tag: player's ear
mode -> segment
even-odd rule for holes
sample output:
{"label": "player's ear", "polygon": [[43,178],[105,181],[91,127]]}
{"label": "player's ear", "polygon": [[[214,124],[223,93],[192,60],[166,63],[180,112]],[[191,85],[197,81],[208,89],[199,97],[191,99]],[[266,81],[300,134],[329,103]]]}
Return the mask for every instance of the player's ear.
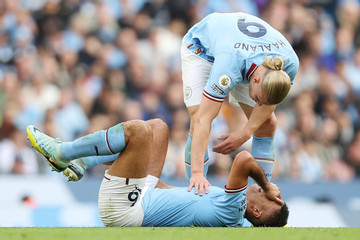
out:
{"label": "player's ear", "polygon": [[256,218],[260,218],[262,214],[262,213],[257,207],[253,207],[252,210],[253,216]]}
{"label": "player's ear", "polygon": [[260,83],[261,78],[259,77],[261,76],[258,75],[254,76],[254,82],[256,83]]}

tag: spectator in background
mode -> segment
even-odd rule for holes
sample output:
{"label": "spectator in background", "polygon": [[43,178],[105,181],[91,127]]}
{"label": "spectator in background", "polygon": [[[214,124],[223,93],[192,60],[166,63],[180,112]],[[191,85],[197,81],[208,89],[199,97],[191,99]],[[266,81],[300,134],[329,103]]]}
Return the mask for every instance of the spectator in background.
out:
{"label": "spectator in background", "polygon": [[[359,88],[360,44],[359,32],[360,1],[300,1],[266,0],[259,1],[173,0],[149,1],[144,0],[128,1],[71,1],[30,1],[6,0],[0,2],[0,145],[5,151],[0,151],[1,173],[38,173],[44,172],[31,155],[25,155],[26,147],[19,140],[25,126],[30,123],[38,124],[54,137],[63,133],[72,133],[68,136],[61,136],[64,140],[108,127],[117,122],[133,119],[159,117],[167,123],[172,131],[170,140],[175,146],[168,148],[175,153],[183,146],[182,132],[188,130],[189,120],[180,95],[181,81],[180,46],[182,37],[190,27],[211,12],[226,12],[241,11],[259,16],[283,33],[293,46],[300,59],[300,70],[287,98],[277,107],[278,127],[275,139],[277,164],[275,164],[274,177],[281,177],[308,182],[324,180],[337,180],[345,182],[359,176],[358,138],[360,127],[360,92]],[[225,103],[221,111],[219,121],[226,121],[226,127],[231,131],[241,129],[243,112]],[[215,157],[208,174],[218,175],[229,170],[230,156]],[[182,168],[173,167],[163,173],[169,176],[182,176]],[[302,153],[309,156],[305,159],[318,159],[320,165],[298,158]],[[36,170],[22,170],[35,162]],[[75,118],[74,125],[67,124],[68,118]],[[250,151],[251,141],[242,147]],[[102,173],[102,169],[91,171],[92,174]],[[28,156],[21,160],[15,155]],[[210,142],[216,142],[215,137],[211,137]],[[72,130],[61,131],[64,127]],[[310,166],[312,171],[304,170]]]}
{"label": "spectator in background", "polygon": [[355,172],[355,173],[358,178],[360,175],[360,132],[358,131],[355,136],[354,140],[353,141],[349,146],[347,150],[346,157],[346,162],[352,167]]}
{"label": "spectator in background", "polygon": [[27,146],[26,139],[21,131],[15,128],[13,128],[8,138],[5,138],[0,141],[0,174],[11,174],[32,175],[40,173],[39,166],[36,156],[31,148]]}
{"label": "spectator in background", "polygon": [[[59,103],[53,117],[56,128],[56,132],[59,137],[65,141],[68,141],[74,138],[84,134],[88,129],[89,121],[84,111],[78,103],[74,99],[74,92],[69,88],[62,88]],[[69,122],[70,121],[73,123],[69,124]]]}

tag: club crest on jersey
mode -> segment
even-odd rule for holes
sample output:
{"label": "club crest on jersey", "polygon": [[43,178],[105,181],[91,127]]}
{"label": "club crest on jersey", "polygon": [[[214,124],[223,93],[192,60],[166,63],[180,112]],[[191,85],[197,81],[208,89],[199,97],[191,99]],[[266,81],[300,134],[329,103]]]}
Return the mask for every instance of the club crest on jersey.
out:
{"label": "club crest on jersey", "polygon": [[220,88],[225,89],[229,88],[231,86],[232,80],[230,76],[223,74],[225,75],[221,75],[218,80],[218,84]]}
{"label": "club crest on jersey", "polygon": [[184,94],[184,96],[186,100],[190,98],[192,94],[192,90],[188,85],[185,89]]}

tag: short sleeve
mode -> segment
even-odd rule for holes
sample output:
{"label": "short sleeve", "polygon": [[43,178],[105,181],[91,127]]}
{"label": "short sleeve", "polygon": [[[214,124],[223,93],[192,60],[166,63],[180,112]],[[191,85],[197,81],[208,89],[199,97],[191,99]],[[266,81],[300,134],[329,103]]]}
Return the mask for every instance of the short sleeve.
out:
{"label": "short sleeve", "polygon": [[236,55],[231,54],[227,54],[218,54],[215,59],[213,66],[210,73],[209,79],[204,89],[203,95],[208,98],[214,101],[223,102],[228,92],[232,89],[239,83],[243,80],[241,73],[238,66],[239,64]]}
{"label": "short sleeve", "polygon": [[216,200],[218,201],[213,201],[217,218],[221,220],[227,227],[242,227],[244,220],[244,216],[246,209],[247,204],[246,197],[246,192],[247,186],[244,186],[238,189],[230,189],[225,186],[224,193],[223,197]]}
{"label": "short sleeve", "polygon": [[289,64],[286,64],[285,62],[285,66],[284,70],[289,76],[291,80],[291,84],[293,84],[297,73],[299,68],[299,60],[295,53],[294,55],[296,55],[291,58],[287,59],[288,62],[289,60]]}

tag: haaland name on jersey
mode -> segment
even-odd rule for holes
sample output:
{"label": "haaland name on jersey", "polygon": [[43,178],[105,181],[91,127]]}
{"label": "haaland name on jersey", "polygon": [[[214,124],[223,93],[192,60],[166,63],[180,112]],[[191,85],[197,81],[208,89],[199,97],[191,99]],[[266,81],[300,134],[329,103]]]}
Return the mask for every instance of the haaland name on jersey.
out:
{"label": "haaland name on jersey", "polygon": [[283,48],[287,46],[282,40],[275,41],[277,42],[266,44],[262,44],[252,45],[254,44],[240,43],[242,42],[235,43],[234,48],[237,49],[247,51],[254,51],[252,52],[260,51],[265,52],[266,50],[266,49],[271,52],[272,50],[272,46],[276,48],[277,49]]}

